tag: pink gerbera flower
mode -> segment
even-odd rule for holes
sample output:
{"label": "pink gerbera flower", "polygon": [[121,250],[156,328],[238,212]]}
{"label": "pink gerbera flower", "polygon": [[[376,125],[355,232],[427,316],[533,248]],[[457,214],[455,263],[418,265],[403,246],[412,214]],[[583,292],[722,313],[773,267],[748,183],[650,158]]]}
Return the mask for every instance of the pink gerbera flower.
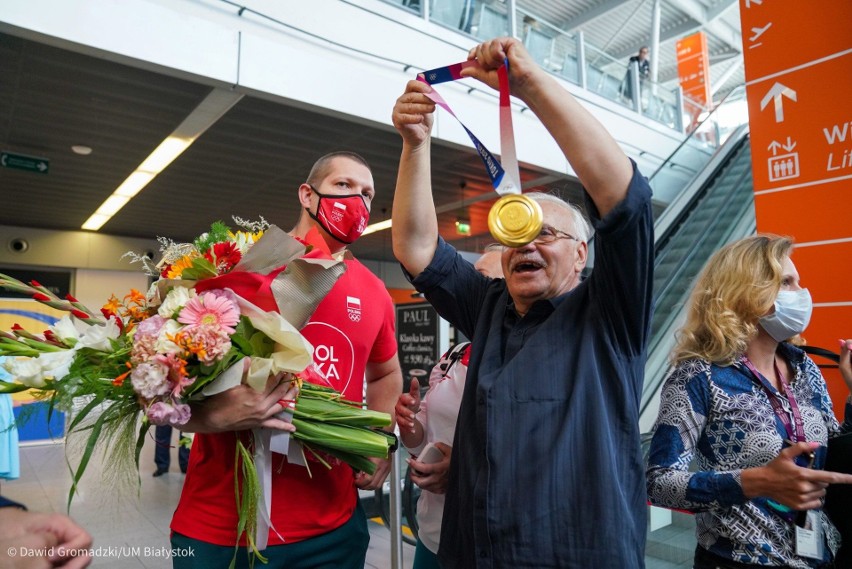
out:
{"label": "pink gerbera flower", "polygon": [[181,311],[178,318],[178,322],[186,324],[190,327],[209,327],[222,329],[229,334],[235,333],[234,327],[239,321],[240,314],[239,309],[235,303],[226,297],[208,293],[203,293],[198,296],[190,299]]}

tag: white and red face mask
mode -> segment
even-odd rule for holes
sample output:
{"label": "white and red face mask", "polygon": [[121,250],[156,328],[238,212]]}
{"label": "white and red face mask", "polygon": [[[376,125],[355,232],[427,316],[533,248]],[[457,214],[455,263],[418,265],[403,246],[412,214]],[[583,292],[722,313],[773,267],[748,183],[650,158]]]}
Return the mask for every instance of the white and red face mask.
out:
{"label": "white and red face mask", "polygon": [[321,193],[308,183],[312,191],[319,196],[316,215],[307,209],[309,215],[328,233],[335,239],[345,244],[350,244],[357,240],[366,228],[369,220],[369,212],[364,197],[360,194],[334,195]]}

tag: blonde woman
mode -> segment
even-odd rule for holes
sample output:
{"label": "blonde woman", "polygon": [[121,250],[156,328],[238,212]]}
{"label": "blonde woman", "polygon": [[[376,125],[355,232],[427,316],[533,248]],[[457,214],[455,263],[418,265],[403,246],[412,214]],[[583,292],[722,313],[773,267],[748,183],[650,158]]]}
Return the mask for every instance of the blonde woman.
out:
{"label": "blonde woman", "polygon": [[[791,259],[792,241],[786,238],[758,234],[725,246],[710,259],[697,281],[689,303],[687,322],[680,332],[673,357],[675,368],[663,386],[660,411],[650,449],[647,472],[649,497],[654,505],[696,511],[697,542],[694,568],[792,567],[801,569],[832,566],[840,537],[820,508],[827,484],[852,482],[852,475],[822,471],[828,438],[852,429],[852,399],[847,401],[843,426],[835,418],[824,380],[816,364],[790,341],[806,329],[812,310],[811,296],[799,283],[799,276]],[[840,367],[845,382],[852,393],[851,340],[843,340]],[[698,470],[689,468],[695,458]]]}

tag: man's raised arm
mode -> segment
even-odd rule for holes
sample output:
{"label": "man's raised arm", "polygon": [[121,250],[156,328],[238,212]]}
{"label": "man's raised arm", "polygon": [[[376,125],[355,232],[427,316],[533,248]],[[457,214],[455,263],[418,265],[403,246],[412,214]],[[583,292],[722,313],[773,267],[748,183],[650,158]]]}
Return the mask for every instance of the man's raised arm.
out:
{"label": "man's raised arm", "polygon": [[410,274],[418,276],[430,263],[436,250],[438,235],[437,217],[432,196],[431,178],[430,139],[435,104],[424,94],[432,88],[418,81],[409,81],[403,94],[398,98],[393,110],[393,123],[404,140],[392,210],[392,238],[394,255]]}

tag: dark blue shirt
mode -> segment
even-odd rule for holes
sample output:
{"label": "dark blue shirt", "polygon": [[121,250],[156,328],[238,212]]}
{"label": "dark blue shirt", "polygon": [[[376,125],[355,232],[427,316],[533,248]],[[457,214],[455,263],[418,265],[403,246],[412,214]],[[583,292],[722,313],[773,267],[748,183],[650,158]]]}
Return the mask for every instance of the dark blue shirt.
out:
{"label": "dark blue shirt", "polygon": [[636,170],[626,198],[601,221],[590,199],[587,204],[596,229],[595,267],[590,276],[571,291],[555,298],[536,302],[523,319],[517,317],[503,279],[486,279],[441,239],[431,265],[412,282],[446,319],[474,341],[456,432],[439,552],[442,568],[501,567],[626,569],[643,568],[646,530],[646,492],[637,423],[652,305],[653,231],[650,187]]}

